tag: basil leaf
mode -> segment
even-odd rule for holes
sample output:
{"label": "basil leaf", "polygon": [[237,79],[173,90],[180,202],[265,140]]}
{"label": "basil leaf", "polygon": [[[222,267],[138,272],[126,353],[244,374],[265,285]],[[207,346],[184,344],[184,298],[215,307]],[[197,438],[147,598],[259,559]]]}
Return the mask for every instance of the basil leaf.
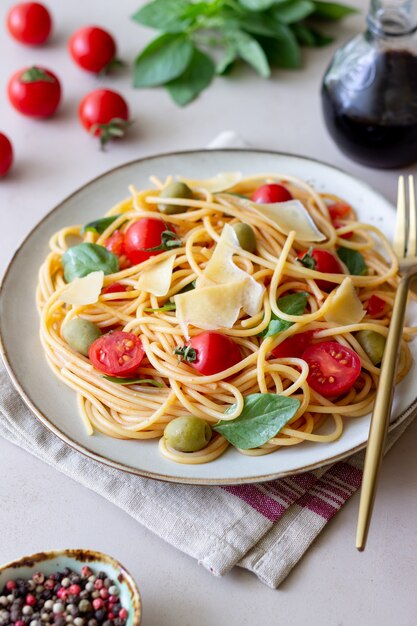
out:
{"label": "basil leaf", "polygon": [[276,20],[283,24],[290,24],[304,19],[313,13],[315,9],[314,3],[309,0],[296,0],[298,1],[289,0],[289,1],[281,4],[273,8],[272,14]]}
{"label": "basil leaf", "polygon": [[182,34],[170,34],[169,33],[160,36],[149,44],[135,60],[134,75],[134,87],[150,87],[160,85],[176,78],[182,74],[190,63],[193,51],[193,44],[187,36]]}
{"label": "basil leaf", "polygon": [[275,2],[275,0],[239,0],[239,2],[242,6],[250,11],[261,11],[270,8]]}
{"label": "basil leaf", "polygon": [[120,215],[113,215],[115,216],[106,217],[95,220],[90,222],[83,226],[80,232],[83,234],[86,232],[90,231],[94,232],[98,234],[102,234]]}
{"label": "basil leaf", "polygon": [[269,63],[273,66],[288,69],[298,69],[301,65],[301,56],[299,46],[296,37],[288,26],[281,24],[275,23],[274,27],[275,31],[275,38],[263,38],[259,40],[267,56]]}
{"label": "basil leaf", "polygon": [[189,24],[191,20],[183,16],[189,6],[188,2],[184,0],[155,0],[144,6],[132,16],[133,20],[145,26],[170,33],[182,32]]}
{"label": "basil leaf", "polygon": [[189,64],[184,73],[174,80],[168,83],[166,87],[170,95],[176,104],[183,106],[194,100],[211,82],[215,74],[215,66],[210,57],[196,48],[194,48],[193,55]]}
{"label": "basil leaf", "polygon": [[[297,293],[284,296],[278,299],[277,302],[278,307],[285,313],[292,315],[301,315],[304,313],[309,294],[306,292],[297,292]],[[289,328],[293,325],[293,322],[287,321],[277,317],[273,312],[272,314],[271,320],[267,328],[262,334],[263,338],[273,336]]]}
{"label": "basil leaf", "polygon": [[163,306],[156,308],[149,307],[145,308],[144,307],[144,311],[149,312],[171,311],[176,310],[176,304],[172,302],[168,302],[163,305]]}
{"label": "basil leaf", "polygon": [[83,277],[94,271],[103,271],[105,275],[112,274],[118,272],[119,268],[118,258],[104,247],[93,243],[82,243],[68,249],[62,256],[62,262],[64,270],[64,277],[67,283],[71,282],[74,278]]}
{"label": "basil leaf", "polygon": [[312,29],[303,24],[292,24],[291,29],[297,40],[301,45],[311,47],[316,47],[316,41],[314,33]]}
{"label": "basil leaf", "polygon": [[261,46],[255,38],[243,31],[236,30],[230,32],[227,37],[230,42],[235,48],[238,55],[241,58],[254,68],[259,74],[265,78],[269,77],[271,72],[267,58]]}
{"label": "basil leaf", "polygon": [[330,20],[339,20],[345,17],[359,12],[356,8],[341,4],[337,3],[329,2],[324,2],[315,0],[313,1],[314,7],[314,12],[312,16],[315,18]]}
{"label": "basil leaf", "polygon": [[334,37],[330,36],[319,31],[315,29],[311,29],[311,32],[314,38],[314,46],[317,47],[323,47],[333,42],[334,41]]}
{"label": "basil leaf", "polygon": [[359,276],[367,273],[367,266],[361,253],[356,250],[354,250],[347,248],[341,247],[337,249],[337,254],[342,261],[347,267],[350,273],[350,274]]}
{"label": "basil leaf", "polygon": [[[240,415],[232,420],[220,420],[213,428],[236,447],[244,450],[259,447],[277,434],[295,415],[300,405],[299,400],[291,397],[287,397],[270,393],[255,393],[245,397],[243,409]],[[237,405],[232,405],[224,414],[230,413]]]}
{"label": "basil leaf", "polygon": [[103,378],[110,382],[126,385],[139,384],[149,384],[158,387],[162,388],[163,384],[153,379],[137,379],[118,377],[102,375],[102,379]]}
{"label": "basil leaf", "polygon": [[238,55],[235,46],[228,44],[226,47],[223,57],[219,61],[216,67],[216,73],[220,75],[224,75],[228,73],[228,72],[232,67]]}

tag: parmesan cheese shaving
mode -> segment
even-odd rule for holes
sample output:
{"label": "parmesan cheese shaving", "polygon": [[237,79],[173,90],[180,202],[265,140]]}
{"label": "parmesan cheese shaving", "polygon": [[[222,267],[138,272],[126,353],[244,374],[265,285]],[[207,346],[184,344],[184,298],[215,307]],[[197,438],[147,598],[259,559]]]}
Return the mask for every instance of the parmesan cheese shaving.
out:
{"label": "parmesan cheese shaving", "polygon": [[351,279],[347,276],[333,294],[330,295],[331,300],[324,316],[327,321],[342,325],[355,324],[362,320],[365,314],[362,303],[357,294]]}
{"label": "parmesan cheese shaving", "polygon": [[168,292],[170,288],[173,270],[176,257],[174,254],[151,266],[140,274],[137,285],[139,289],[157,296],[165,296]]}
{"label": "parmesan cheese shaving", "polygon": [[238,282],[204,287],[174,296],[174,300],[176,307],[176,316],[186,337],[188,337],[188,325],[191,324],[199,328],[207,330],[213,330],[221,328],[232,328],[238,318],[240,310],[243,305],[244,296],[247,284],[246,279]]}
{"label": "parmesan cheese shaving", "polygon": [[208,179],[190,179],[183,177],[178,177],[178,179],[192,188],[202,187],[211,193],[216,193],[224,191],[231,188],[239,182],[242,178],[241,172],[227,172],[225,173],[220,173],[213,177]]}
{"label": "parmesan cheese shaving", "polygon": [[213,283],[221,285],[246,280],[243,298],[242,306],[246,313],[251,316],[255,315],[260,310],[263,294],[265,290],[264,286],[259,283],[249,274],[235,265],[233,261],[233,254],[239,251],[240,245],[236,234],[233,228],[227,223],[223,229],[220,238],[206,267],[203,272],[204,278],[198,278],[196,287],[202,287]]}
{"label": "parmesan cheese shaving", "polygon": [[104,276],[104,271],[95,271],[82,278],[75,278],[72,282],[67,285],[58,298],[67,304],[78,305],[87,305],[96,303],[98,300],[103,286]]}
{"label": "parmesan cheese shaving", "polygon": [[323,241],[327,238],[318,228],[308,212],[300,200],[294,199],[289,201],[269,204],[263,204],[251,203],[252,208],[263,216],[272,221],[281,233],[287,235],[292,231],[296,231],[296,241],[317,242]]}

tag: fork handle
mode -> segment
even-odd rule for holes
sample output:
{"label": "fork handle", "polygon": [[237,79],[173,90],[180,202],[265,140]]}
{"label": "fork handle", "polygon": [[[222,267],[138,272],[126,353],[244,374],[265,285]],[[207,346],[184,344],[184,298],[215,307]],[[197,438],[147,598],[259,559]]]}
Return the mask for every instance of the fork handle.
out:
{"label": "fork handle", "polygon": [[410,276],[406,275],[401,280],[395,297],[390,325],[383,357],[379,382],[376,395],[374,409],[372,415],[366,452],[361,490],[356,539],[356,548],[360,551],[364,550],[368,533],[375,497],[377,481],[381,464],[390,417],[399,347],[403,329],[403,324],[410,280]]}

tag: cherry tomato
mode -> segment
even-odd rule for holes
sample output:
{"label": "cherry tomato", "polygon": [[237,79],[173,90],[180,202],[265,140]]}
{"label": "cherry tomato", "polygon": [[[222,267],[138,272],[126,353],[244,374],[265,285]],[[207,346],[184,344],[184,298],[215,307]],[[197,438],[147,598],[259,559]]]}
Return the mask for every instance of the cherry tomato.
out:
{"label": "cherry tomato", "polygon": [[288,201],[293,199],[292,195],[283,185],[277,184],[266,184],[256,189],[252,196],[252,200],[257,203],[267,204],[270,203],[275,203]]}
{"label": "cherry tomato", "polygon": [[309,373],[307,381],[311,388],[325,397],[330,397],[339,395],[347,391],[352,387],[359,376],[361,371],[361,362],[359,356],[351,349],[335,341],[328,341],[310,345],[304,352],[301,357],[309,364]]}
{"label": "cherry tomato", "polygon": [[61,97],[61,87],[58,79],[50,70],[36,66],[20,70],[13,75],[9,81],[8,86],[8,96],[11,103],[15,109],[24,115],[32,117],[45,118],[51,116],[56,110],[59,104]]}
{"label": "cherry tomato", "polygon": [[163,242],[162,238],[162,234],[167,231],[174,233],[173,227],[166,224],[163,220],[156,218],[142,218],[131,225],[127,230],[125,234],[125,253],[130,262],[135,265],[144,261],[152,256],[157,255],[164,251],[163,247],[159,250],[150,251],[149,248],[155,248],[161,246]]}
{"label": "cherry tomato", "polygon": [[5,176],[11,167],[13,162],[13,148],[11,143],[7,136],[0,132],[0,176]]}
{"label": "cherry tomato", "polygon": [[70,37],[68,45],[70,53],[74,61],[82,68],[90,72],[99,73],[106,70],[115,58],[116,52],[116,44],[111,34],[101,28],[94,26],[80,28]]}
{"label": "cherry tomato", "polygon": [[103,288],[101,292],[103,294],[120,293],[128,291],[127,290],[127,286],[118,282],[115,282]]}
{"label": "cherry tomato", "polygon": [[90,360],[94,367],[108,375],[122,377],[129,376],[135,373],[139,366],[145,354],[142,344],[139,338],[134,334],[121,331],[116,331],[98,338],[91,344],[88,354]]}
{"label": "cherry tomato", "polygon": [[386,305],[385,301],[376,295],[372,295],[368,301],[367,306],[366,304],[366,309],[368,313],[371,317],[375,317],[381,314],[384,310]]}
{"label": "cherry tomato", "polygon": [[[308,268],[319,272],[337,274],[343,274],[344,272],[342,265],[334,253],[325,250],[312,248],[313,249],[299,253],[298,257],[303,265]],[[337,286],[337,284],[327,280],[316,279],[316,283],[319,288],[325,292],[329,292]]]}
{"label": "cherry tomato", "polygon": [[229,337],[217,332],[207,331],[192,337],[188,345],[195,350],[195,360],[188,359],[190,364],[194,368],[202,374],[207,376],[218,373],[231,367],[242,360],[242,357],[239,346]]}
{"label": "cherry tomato", "polygon": [[120,256],[125,253],[124,235],[120,230],[115,230],[111,235],[105,242],[105,246],[109,251],[118,256]]}
{"label": "cherry tomato", "polygon": [[129,111],[127,103],[121,95],[116,92],[106,89],[98,89],[86,95],[80,103],[78,113],[80,121],[87,131],[100,138],[101,145],[103,146],[110,140],[115,137],[119,137],[123,136],[129,124]]}
{"label": "cherry tomato", "polygon": [[308,331],[296,334],[286,339],[272,350],[271,353],[275,358],[301,358],[307,347],[311,344],[315,331]]}
{"label": "cherry tomato", "polygon": [[[328,206],[329,213],[334,227],[336,229],[340,228],[345,225],[340,219],[346,219],[352,211],[351,206],[343,202],[336,202]],[[353,236],[353,232],[348,232],[340,236],[345,239],[349,239]]]}
{"label": "cherry tomato", "polygon": [[44,43],[48,38],[50,34],[52,26],[52,22],[50,14],[45,6],[36,2],[26,2],[14,5],[8,13],[6,23],[9,32],[18,42],[29,45],[38,45]]}

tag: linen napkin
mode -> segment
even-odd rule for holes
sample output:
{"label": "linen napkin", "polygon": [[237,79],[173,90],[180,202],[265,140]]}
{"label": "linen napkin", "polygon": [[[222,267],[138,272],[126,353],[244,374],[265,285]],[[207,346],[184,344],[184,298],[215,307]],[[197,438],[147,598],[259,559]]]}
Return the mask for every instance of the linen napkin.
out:
{"label": "linen napkin", "polygon": [[[0,363],[0,435],[87,487],[102,495],[166,541],[194,558],[215,575],[224,575],[236,565],[254,572],[265,585],[277,588],[328,522],[360,486],[364,453],[359,453],[342,462],[313,471],[265,483],[217,487],[197,486],[166,483],[136,476],[111,468],[84,456],[63,442],[39,422],[25,405],[13,387],[3,365]],[[208,147],[245,147],[246,143],[231,132],[225,132]],[[403,423],[389,434],[387,448],[391,447],[414,418],[415,413],[410,411]]]}

